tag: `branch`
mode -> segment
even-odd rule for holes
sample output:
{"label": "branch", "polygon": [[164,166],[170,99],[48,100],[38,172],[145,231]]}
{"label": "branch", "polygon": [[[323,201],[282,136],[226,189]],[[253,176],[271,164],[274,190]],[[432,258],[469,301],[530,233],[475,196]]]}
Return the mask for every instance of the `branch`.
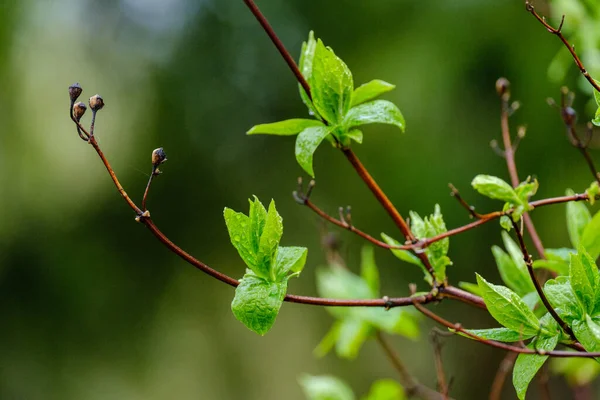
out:
{"label": "branch", "polygon": [[501,362],[499,366],[492,385],[490,392],[489,400],[500,400],[501,398],[502,390],[507,376],[511,371],[518,355],[517,353],[512,352],[508,352],[504,358]]}
{"label": "branch", "polygon": [[[504,146],[504,153],[509,173],[513,187],[517,187],[520,182],[518,175],[515,159],[515,151],[512,145],[508,120],[511,109],[509,105],[510,95],[510,82],[505,78],[499,78],[496,83],[496,88],[501,100],[501,121],[502,135]],[[532,221],[529,213],[523,213],[523,219],[540,258],[546,259],[544,247]]]}
{"label": "branch", "polygon": [[522,233],[516,223],[511,219],[523,255],[523,259],[526,264],[529,274],[537,292],[544,305],[553,318],[563,330],[566,333],[575,341],[577,341],[571,328],[558,314],[549,302],[540,284],[535,275],[532,258],[529,254],[526,247]]}
{"label": "branch", "polygon": [[421,384],[409,373],[406,367],[398,355],[391,346],[384,338],[380,331],[377,331],[375,336],[378,342],[386,354],[388,358],[400,375],[400,382],[407,392],[407,397],[417,397],[426,400],[443,400],[448,399],[448,397]]}
{"label": "branch", "polygon": [[561,22],[558,28],[554,28],[546,22],[545,18],[539,16],[534,7],[528,0],[525,4],[527,11],[531,13],[550,33],[557,36],[567,48],[571,54],[577,66],[583,75],[593,87],[596,91],[600,92],[600,85],[590,76],[574,49],[574,46],[569,43],[562,33],[562,29],[564,21],[564,14],[562,17]]}
{"label": "branch", "polygon": [[429,318],[450,329],[452,332],[461,334],[486,345],[520,354],[534,354],[560,358],[570,358],[574,357],[583,358],[595,358],[600,356],[600,352],[584,352],[564,351],[558,350],[548,351],[536,349],[531,349],[524,347],[519,347],[512,345],[482,338],[464,329],[460,323],[452,323],[429,310],[417,302],[414,303],[415,308]]}

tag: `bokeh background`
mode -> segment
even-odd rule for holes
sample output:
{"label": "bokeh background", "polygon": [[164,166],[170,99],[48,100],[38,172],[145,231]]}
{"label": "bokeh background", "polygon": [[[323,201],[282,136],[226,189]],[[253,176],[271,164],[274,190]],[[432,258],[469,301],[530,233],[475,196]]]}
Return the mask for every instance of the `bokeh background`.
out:
{"label": "bokeh background", "polygon": [[[310,211],[296,204],[290,195],[302,171],[293,157],[294,138],[249,137],[244,134],[254,124],[307,115],[293,76],[241,0],[142,0],[68,1],[1,0],[0,5],[0,299],[0,399],[303,399],[297,379],[302,373],[336,375],[349,382],[357,394],[365,393],[374,380],[396,375],[377,344],[369,341],[355,361],[341,361],[332,354],[318,360],[311,352],[333,321],[323,308],[285,303],[272,331],[262,338],[246,329],[229,311],[233,290],[195,270],[161,246],[134,217],[116,191],[95,152],[79,139],[67,115],[69,83],[81,82],[85,98],[99,92],[107,103],[96,124],[100,143],[131,197],[139,201],[149,174],[151,150],[163,145],[169,159],[148,200],[155,221],[176,243],[216,269],[240,278],[245,270],[229,240],[222,216],[224,206],[247,211],[247,198],[254,194],[265,202],[274,197],[285,222],[284,244],[309,246],[309,262],[301,278],[291,281],[289,293],[315,295],[314,269],[325,262],[321,239],[327,228]],[[510,123],[529,127],[516,157],[522,179],[531,174],[540,180],[539,198],[564,194],[566,187],[582,192],[592,180],[582,158],[568,145],[558,113],[546,104],[546,97],[558,97],[560,85],[581,86],[577,69],[547,74],[562,45],[525,12],[522,1],[396,1],[263,0],[258,3],[294,56],[312,28],[351,67],[357,85],[378,77],[398,86],[384,97],[398,104],[408,123],[406,136],[387,126],[366,126],[364,144],[354,149],[402,213],[413,210],[426,215],[439,202],[449,228],[469,222],[467,214],[448,194],[450,181],[481,211],[497,210],[501,205],[476,195],[469,183],[478,172],[507,177],[504,161],[490,149],[489,141],[500,138],[499,103],[493,84],[500,75],[511,79],[513,97],[523,104]],[[334,215],[338,206],[352,204],[354,224],[375,235],[382,231],[398,236],[394,226],[340,153],[325,145],[315,155],[317,182],[313,200]],[[444,363],[456,399],[485,399],[503,353],[454,336],[446,340]],[[451,239],[451,282],[474,281],[474,270],[499,283],[489,246],[500,243],[500,227],[495,222]],[[427,335],[433,324],[424,320],[422,340],[391,339],[413,374],[426,384],[435,386],[433,351]],[[384,295],[406,296],[410,281],[425,287],[418,270],[377,249]],[[568,245],[564,205],[535,210],[533,218],[547,247]],[[494,323],[484,313],[461,304],[446,302],[433,308],[443,316],[471,327],[489,327]],[[342,243],[342,253],[351,267],[356,269],[362,242],[347,232],[335,231]],[[583,120],[590,119],[589,93],[580,92],[575,104]],[[560,376],[550,382],[557,399],[571,397],[566,384]],[[515,398],[509,381],[503,395]],[[540,12],[551,12],[540,2]]]}

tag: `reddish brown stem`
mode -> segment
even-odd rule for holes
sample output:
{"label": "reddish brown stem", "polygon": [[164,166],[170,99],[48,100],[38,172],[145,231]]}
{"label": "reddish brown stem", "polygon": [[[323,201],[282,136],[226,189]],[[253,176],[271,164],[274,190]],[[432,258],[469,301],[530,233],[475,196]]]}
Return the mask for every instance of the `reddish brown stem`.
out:
{"label": "reddish brown stem", "polygon": [[551,351],[547,351],[534,349],[530,349],[525,347],[520,347],[500,342],[485,339],[474,334],[465,329],[458,323],[452,323],[429,310],[420,304],[416,302],[414,304],[415,308],[429,318],[446,327],[455,332],[459,332],[472,339],[495,348],[506,350],[520,354],[529,354],[546,355],[551,357],[564,358],[578,357],[581,358],[595,358],[600,356],[600,352],[579,352],[555,350]]}
{"label": "reddish brown stem", "polygon": [[502,390],[507,376],[511,371],[518,355],[518,353],[508,352],[500,364],[491,387],[490,393],[489,400],[500,400],[501,398]]}
{"label": "reddish brown stem", "polygon": [[573,46],[567,40],[562,33],[562,28],[564,21],[564,15],[562,18],[559,28],[555,28],[548,24],[545,19],[538,15],[533,5],[528,1],[526,3],[526,10],[532,14],[550,33],[555,35],[561,40],[564,45],[569,51],[581,73],[596,91],[600,92],[600,86],[589,74],[575,51]]}
{"label": "reddish brown stem", "polygon": [[525,263],[531,279],[538,294],[548,312],[563,330],[566,333],[576,342],[576,339],[571,328],[557,313],[548,300],[543,290],[541,285],[536,276],[534,271],[532,258],[529,254],[526,247],[523,236],[515,222],[511,220],[523,255],[523,259]]}

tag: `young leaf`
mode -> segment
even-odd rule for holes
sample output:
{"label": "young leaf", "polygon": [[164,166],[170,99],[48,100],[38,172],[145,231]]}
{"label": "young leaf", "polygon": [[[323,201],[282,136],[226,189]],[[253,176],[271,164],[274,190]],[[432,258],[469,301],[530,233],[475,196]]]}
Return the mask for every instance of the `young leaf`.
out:
{"label": "young leaf", "polygon": [[298,134],[300,132],[310,127],[314,127],[325,126],[322,122],[312,119],[290,119],[273,123],[262,124],[253,126],[247,133],[248,135],[255,134],[266,134],[286,136]]}
{"label": "young leaf", "polygon": [[372,332],[372,329],[370,325],[358,319],[348,318],[341,321],[341,324],[339,328],[338,337],[335,346],[337,355],[341,358],[350,360],[355,359],[364,342],[368,339]]}
{"label": "young leaf", "polygon": [[598,270],[593,260],[587,256],[581,247],[579,248],[580,253],[576,255],[571,255],[569,279],[574,293],[583,306],[587,313],[592,313],[595,307],[596,291],[599,279]]}
{"label": "young leaf", "polygon": [[374,251],[373,247],[369,246],[363,246],[361,253],[361,277],[367,284],[373,293],[379,293],[380,283],[379,278],[379,274],[378,269],[376,265],[374,255]]}
{"label": "young leaf", "polygon": [[307,399],[308,400],[354,400],[355,396],[351,388],[346,383],[335,377],[331,376],[319,376],[303,375],[298,379]]}
{"label": "young leaf", "polygon": [[259,249],[257,257],[257,267],[262,271],[267,271],[272,281],[275,281],[277,271],[273,267],[272,263],[275,257],[277,249],[283,233],[283,227],[282,218],[277,211],[275,206],[275,202],[271,200],[268,210],[263,231],[259,243]]}
{"label": "young leaf", "polygon": [[235,291],[235,296],[231,305],[232,311],[235,317],[249,329],[261,335],[266,334],[270,329],[274,323],[286,293],[287,287],[287,278],[280,282],[269,282],[253,274],[246,274],[240,281],[239,285]]}
{"label": "young leaf", "polygon": [[[578,247],[581,238],[585,228],[592,218],[588,209],[583,202],[567,202],[566,207],[567,225],[569,237],[573,247]],[[574,191],[568,190],[566,195],[573,195]]]}
{"label": "young leaf", "polygon": [[353,88],[353,80],[351,72],[344,62],[334,54],[330,48],[326,48],[322,41],[318,38],[314,55],[312,73],[312,88],[313,104],[321,116],[332,125],[336,125],[340,123],[348,111],[350,107]]}
{"label": "young leaf", "polygon": [[340,139],[344,145],[348,146],[351,142],[344,143],[346,138],[347,139],[351,139],[360,144],[362,144],[363,140],[363,132],[357,129],[351,129],[350,131],[346,132],[342,135]]}
{"label": "young leaf", "polygon": [[[548,357],[535,354],[519,354],[515,363],[513,371],[513,384],[520,400],[524,400],[529,384]],[[534,349],[548,351],[554,350],[558,342],[559,335],[549,337],[536,337],[527,347],[530,349]]]}
{"label": "young leaf", "polygon": [[481,291],[478,285],[474,283],[461,281],[457,285],[462,289],[481,297]]}
{"label": "young leaf", "polygon": [[350,109],[344,119],[344,126],[348,129],[365,124],[378,123],[394,125],[398,127],[403,133],[405,130],[405,120],[397,106],[386,100],[375,100],[373,101],[356,106]]}
{"label": "young leaf", "polygon": [[376,79],[360,86],[354,90],[352,96],[351,107],[353,107],[360,104],[373,99],[384,93],[388,92],[394,89],[395,85],[386,82],[381,80]]}
{"label": "young leaf", "polygon": [[[432,279],[425,267],[417,256],[407,250],[391,249],[392,254],[393,254],[398,258],[403,261],[419,266],[423,272],[425,281],[430,284],[432,283]],[[400,247],[401,243],[384,233],[381,233],[381,237],[387,244]]]}
{"label": "young leaf", "polygon": [[566,248],[560,248],[556,249],[546,249],[545,255],[547,260],[540,259],[533,262],[533,268],[544,268],[556,272],[557,275],[562,276],[568,276],[569,270],[570,254],[575,252],[575,250]]}
{"label": "young leaf", "polygon": [[[600,126],[600,92],[594,89],[593,92],[595,100],[598,106],[598,108],[595,114],[595,117],[592,121],[593,125]],[[594,81],[598,84],[600,84],[600,82],[598,81]]]}
{"label": "young leaf", "polygon": [[482,295],[489,312],[499,323],[508,328],[524,335],[536,334],[539,329],[539,320],[521,299],[518,295],[506,287],[490,284],[477,273],[477,281],[482,291]]}
{"label": "young leaf", "polygon": [[597,212],[589,222],[584,229],[582,234],[580,238],[580,245],[583,246],[590,256],[595,260],[597,259],[600,254],[600,212]]}
{"label": "young leaf", "polygon": [[587,325],[589,330],[593,336],[595,338],[596,342],[600,344],[600,325],[593,320],[590,316],[590,315],[586,314],[586,321],[585,321]]}
{"label": "young leaf", "polygon": [[[224,217],[231,241],[233,245],[237,250],[242,259],[250,269],[255,270],[256,268],[256,253],[254,249],[253,240],[248,228],[250,225],[250,218],[242,213],[237,212],[228,208],[224,208]],[[254,272],[262,276],[262,272],[258,271]]]}
{"label": "young leaf", "polygon": [[473,179],[472,184],[473,188],[483,195],[490,198],[518,204],[521,202],[513,188],[506,182],[498,177],[486,175],[478,175]]}
{"label": "young leaf", "polygon": [[528,274],[519,267],[517,265],[511,257],[498,246],[493,246],[492,251],[501,277],[506,285],[520,295],[524,295],[531,292],[534,288],[528,275]]}
{"label": "young leaf", "polygon": [[314,356],[320,358],[325,356],[335,345],[339,337],[341,326],[343,320],[335,321],[330,329],[316,347],[313,351]]}
{"label": "young leaf", "polygon": [[535,179],[530,183],[530,177],[528,177],[526,181],[522,182],[515,188],[515,192],[521,201],[521,204],[527,204],[531,196],[535,195],[539,187],[539,182]]}
{"label": "young leaf", "polygon": [[404,389],[399,383],[392,379],[382,379],[377,381],[371,386],[370,391],[362,400],[408,400]]}
{"label": "young leaf", "polygon": [[[467,330],[471,333],[485,339],[509,343],[517,342],[522,340],[526,340],[534,336],[534,334],[524,335],[520,333],[507,328],[493,328],[489,329],[479,329]],[[467,335],[462,334],[463,336],[468,337]]]}
{"label": "young leaf", "polygon": [[[589,187],[585,191],[588,196],[588,200],[590,203],[590,205],[594,205],[596,199],[600,194],[600,186],[597,181],[593,181]],[[600,124],[600,116],[598,116],[598,121]]]}
{"label": "young leaf", "polygon": [[[313,62],[317,43],[314,37],[313,31],[310,31],[308,41],[303,43],[299,63],[299,68],[303,76],[309,85],[312,86],[312,78]],[[309,110],[309,114],[314,116],[318,119],[321,119],[313,104],[301,84],[298,85],[300,96],[302,100]]]}
{"label": "young leaf", "polygon": [[323,127],[313,127],[303,130],[297,137],[295,151],[296,159],[299,164],[310,176],[314,177],[313,164],[313,155],[317,148],[323,140],[330,133],[330,129]]}
{"label": "young leaf", "polygon": [[587,321],[587,317],[582,320],[574,320],[571,326],[575,335],[577,339],[585,349],[586,351],[591,352],[595,352],[600,350],[600,341],[596,337],[590,326]]}
{"label": "young leaf", "polygon": [[277,250],[275,265],[275,268],[277,275],[279,281],[290,272],[295,273],[300,273],[304,267],[306,262],[308,249],[304,247],[287,247],[279,246]]}
{"label": "young leaf", "polygon": [[560,276],[555,279],[551,279],[546,282],[544,286],[544,291],[549,302],[556,310],[561,317],[567,320],[580,319],[584,314],[582,306],[575,296],[568,277],[564,276]]}
{"label": "young leaf", "polygon": [[249,199],[249,218],[250,220],[249,233],[251,240],[252,249],[255,255],[259,250],[260,239],[263,233],[267,217],[267,211],[263,205],[255,195],[253,201]]}

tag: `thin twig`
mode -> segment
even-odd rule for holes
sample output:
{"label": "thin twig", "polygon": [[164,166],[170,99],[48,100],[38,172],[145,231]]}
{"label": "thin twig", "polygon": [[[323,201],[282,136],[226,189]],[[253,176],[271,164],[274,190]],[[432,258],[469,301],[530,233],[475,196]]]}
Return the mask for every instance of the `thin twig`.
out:
{"label": "thin twig", "polygon": [[561,22],[558,28],[554,28],[549,24],[546,21],[543,17],[539,16],[534,7],[529,1],[526,1],[526,10],[532,14],[550,33],[556,35],[562,42],[569,51],[574,59],[575,63],[583,75],[588,81],[596,91],[600,92],[600,86],[589,74],[575,51],[574,46],[569,43],[562,33],[562,28],[564,21],[564,14],[562,17]]}
{"label": "thin twig", "polygon": [[543,290],[541,285],[536,276],[534,271],[532,257],[528,252],[526,247],[522,233],[516,223],[511,219],[523,256],[523,259],[525,263],[531,279],[538,294],[544,305],[553,318],[563,330],[566,333],[574,340],[576,341],[576,339],[571,328],[557,313],[548,300]]}
{"label": "thin twig", "polygon": [[518,355],[518,353],[508,352],[501,362],[496,373],[494,380],[491,387],[490,393],[489,400],[500,400],[501,398],[502,390],[507,376],[511,371]]}
{"label": "thin twig", "polygon": [[470,338],[486,345],[500,349],[506,350],[520,354],[534,354],[560,358],[570,358],[574,357],[585,358],[594,358],[600,356],[600,352],[582,352],[564,351],[558,350],[548,351],[536,349],[530,349],[526,347],[519,347],[501,342],[485,339],[474,334],[463,328],[461,324],[457,323],[452,323],[429,310],[417,302],[414,303],[415,308],[429,318],[450,329],[451,331],[458,332]]}
{"label": "thin twig", "polygon": [[477,219],[481,219],[482,215],[476,212],[474,206],[469,205],[462,197],[456,187],[450,183],[449,187],[451,190],[451,196],[452,196],[457,199],[461,206],[467,210],[471,216],[473,218]]}
{"label": "thin twig", "polygon": [[[509,124],[510,107],[509,103],[510,97],[510,92],[509,88],[510,84],[506,78],[499,78],[496,84],[496,87],[501,100],[501,126],[505,157],[512,186],[517,187],[520,182],[518,175],[515,159],[515,152],[511,140]],[[537,252],[540,258],[546,259],[544,247],[529,214],[525,212],[522,217],[533,242]]]}
{"label": "thin twig", "polygon": [[443,366],[442,354],[442,350],[443,344],[441,340],[441,336],[449,332],[441,332],[438,328],[434,328],[430,334],[431,341],[433,346],[434,354],[435,367],[438,386],[437,387],[438,391],[444,396],[444,400],[448,398],[449,390],[449,386],[447,382]]}
{"label": "thin twig", "polygon": [[400,382],[407,392],[408,397],[417,397],[424,400],[444,400],[448,398],[445,395],[429,388],[419,383],[409,372],[399,356],[385,339],[380,331],[377,331],[375,337],[390,361],[399,374],[400,378]]}

